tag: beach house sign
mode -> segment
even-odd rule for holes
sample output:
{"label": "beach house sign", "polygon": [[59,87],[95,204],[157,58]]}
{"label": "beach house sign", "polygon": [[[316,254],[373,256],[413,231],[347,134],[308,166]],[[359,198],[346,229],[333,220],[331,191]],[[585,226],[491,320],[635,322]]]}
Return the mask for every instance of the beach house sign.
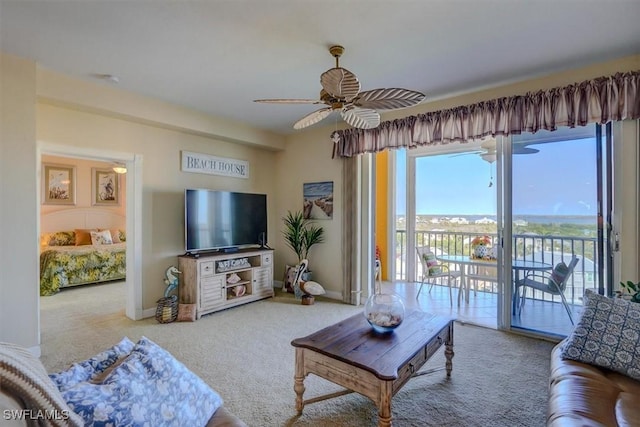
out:
{"label": "beach house sign", "polygon": [[205,154],[182,151],[182,162],[181,166],[183,172],[189,172],[243,178],[249,178],[249,164],[247,161],[213,156]]}

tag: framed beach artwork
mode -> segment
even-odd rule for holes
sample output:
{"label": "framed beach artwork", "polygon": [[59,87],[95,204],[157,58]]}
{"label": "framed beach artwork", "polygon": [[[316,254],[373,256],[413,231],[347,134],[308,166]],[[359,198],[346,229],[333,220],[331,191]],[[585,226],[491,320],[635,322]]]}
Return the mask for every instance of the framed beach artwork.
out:
{"label": "framed beach artwork", "polygon": [[322,182],[303,183],[303,214],[305,219],[325,219],[330,220],[333,216],[333,181],[326,181]]}
{"label": "framed beach artwork", "polygon": [[74,166],[65,165],[43,164],[43,204],[75,205],[76,201],[76,196],[75,192],[76,184],[76,179],[75,174],[76,170]]}
{"label": "framed beach artwork", "polygon": [[119,205],[120,201],[119,175],[111,169],[104,169],[92,168],[92,205]]}

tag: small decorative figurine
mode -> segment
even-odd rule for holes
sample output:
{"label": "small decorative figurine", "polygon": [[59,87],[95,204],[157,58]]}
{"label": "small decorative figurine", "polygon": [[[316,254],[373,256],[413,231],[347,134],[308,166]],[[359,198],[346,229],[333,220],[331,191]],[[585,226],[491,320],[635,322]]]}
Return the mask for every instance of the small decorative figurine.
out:
{"label": "small decorative figurine", "polygon": [[169,297],[173,290],[177,289],[179,283],[178,278],[175,274],[182,274],[175,266],[170,266],[165,273],[165,277],[164,282],[167,286],[167,287],[164,293],[164,297]]}

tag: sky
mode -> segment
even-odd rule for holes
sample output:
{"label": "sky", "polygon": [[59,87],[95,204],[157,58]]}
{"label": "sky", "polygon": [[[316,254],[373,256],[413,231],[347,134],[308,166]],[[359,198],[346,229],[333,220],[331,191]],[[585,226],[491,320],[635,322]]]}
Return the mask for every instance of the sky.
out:
{"label": "sky", "polygon": [[[528,147],[539,149],[538,153],[513,155],[513,215],[596,215],[596,165],[595,138],[533,144]],[[433,156],[417,157],[416,162],[416,213],[424,215],[496,215],[497,209],[496,162],[488,163],[477,154],[445,154]],[[406,187],[399,185],[396,202],[398,214],[406,214]],[[406,179],[406,156],[398,154],[397,181],[402,184]],[[491,180],[494,186],[488,187]]]}

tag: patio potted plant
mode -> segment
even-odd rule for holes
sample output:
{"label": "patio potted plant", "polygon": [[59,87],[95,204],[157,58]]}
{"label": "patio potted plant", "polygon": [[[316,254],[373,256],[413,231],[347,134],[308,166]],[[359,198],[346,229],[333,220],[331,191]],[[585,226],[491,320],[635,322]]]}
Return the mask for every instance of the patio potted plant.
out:
{"label": "patio potted plant", "polygon": [[491,251],[490,246],[492,241],[489,236],[484,235],[482,236],[478,236],[474,238],[471,242],[472,258],[483,259],[489,257]]}
{"label": "patio potted plant", "polygon": [[[304,259],[308,259],[310,248],[316,244],[324,242],[324,231],[322,227],[315,225],[311,219],[305,218],[302,211],[293,212],[289,211],[283,219],[285,226],[283,233],[286,244],[294,251],[298,258],[298,265]],[[303,280],[307,281],[311,279],[311,272],[308,268]]]}

